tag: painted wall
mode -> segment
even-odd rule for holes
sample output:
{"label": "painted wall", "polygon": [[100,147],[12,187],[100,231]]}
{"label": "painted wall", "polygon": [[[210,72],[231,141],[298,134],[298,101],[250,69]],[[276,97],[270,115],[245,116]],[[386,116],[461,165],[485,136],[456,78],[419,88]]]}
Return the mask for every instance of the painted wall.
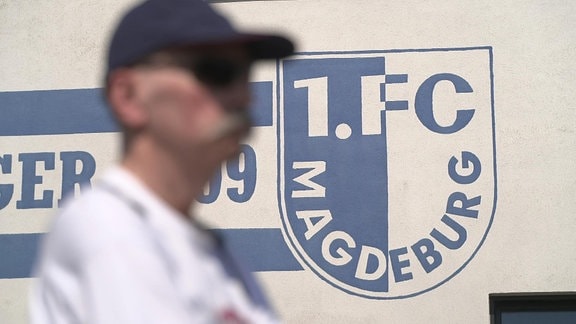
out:
{"label": "painted wall", "polygon": [[[576,291],[576,219],[572,213],[576,208],[576,106],[575,101],[576,5],[568,1],[416,1],[388,2],[372,0],[353,1],[303,0],[299,1],[258,1],[217,4],[218,8],[234,17],[238,25],[255,28],[268,27],[291,34],[297,41],[300,54],[288,60],[259,64],[254,76],[256,130],[239,161],[228,163],[207,191],[197,215],[233,240],[264,283],[282,317],[289,323],[488,323],[488,293]],[[25,323],[27,319],[27,291],[33,280],[28,276],[39,234],[45,232],[64,192],[82,194],[81,181],[94,180],[118,158],[118,136],[99,95],[106,39],[116,17],[131,1],[55,1],[13,2],[0,0],[0,301],[0,323]]]}

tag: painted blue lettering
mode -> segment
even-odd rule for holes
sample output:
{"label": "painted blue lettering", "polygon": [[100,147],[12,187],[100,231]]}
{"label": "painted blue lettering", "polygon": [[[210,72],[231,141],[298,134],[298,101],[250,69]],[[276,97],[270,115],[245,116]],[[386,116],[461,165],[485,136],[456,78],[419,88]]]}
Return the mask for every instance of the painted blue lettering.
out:
{"label": "painted blue lettering", "polygon": [[400,282],[410,280],[414,278],[411,272],[403,273],[403,269],[410,267],[410,260],[406,259],[400,260],[400,256],[405,255],[409,252],[406,247],[395,249],[389,251],[390,262],[392,267],[395,282]]}
{"label": "painted blue lettering", "polygon": [[19,159],[22,163],[22,193],[21,200],[17,201],[17,209],[44,208],[51,208],[53,200],[53,190],[43,190],[41,199],[35,199],[35,186],[43,183],[43,177],[36,174],[36,170],[37,162],[44,161],[44,170],[54,170],[55,166],[55,153],[49,152],[41,152],[39,153],[23,153],[19,154]]}
{"label": "painted blue lettering", "polygon": [[[229,199],[235,202],[240,203],[247,202],[252,196],[255,190],[257,178],[257,163],[256,154],[253,148],[248,145],[242,145],[242,151],[236,160],[230,160],[225,163],[225,175],[222,169],[216,170],[212,179],[203,192],[197,197],[197,201],[204,204],[209,204],[213,203],[219,198],[221,191],[223,181],[227,184],[233,185],[225,190]],[[233,181],[224,181],[224,176]]]}
{"label": "painted blue lettering", "polygon": [[435,248],[433,243],[430,239],[424,238],[416,243],[411,247],[413,251],[426,273],[429,273],[435,269],[442,264],[442,257],[440,253]]}
{"label": "painted blue lettering", "polygon": [[[446,213],[454,215],[476,218],[478,217],[478,210],[470,210],[469,208],[479,205],[481,201],[481,196],[477,196],[473,198],[468,199],[465,193],[459,192],[454,192],[449,196],[447,204]],[[455,206],[458,201],[460,206]]]}
{"label": "painted blue lettering", "polygon": [[456,93],[470,93],[474,91],[466,80],[457,75],[449,73],[442,73],[431,76],[421,84],[417,91],[415,98],[415,109],[417,117],[425,127],[434,132],[442,134],[452,134],[464,128],[471,120],[475,112],[475,109],[463,109],[457,110],[455,121],[449,126],[440,126],[434,117],[434,108],[433,101],[434,89],[437,83],[441,81],[450,81],[454,86]]}
{"label": "painted blue lettering", "polygon": [[[0,184],[0,209],[5,208],[11,200],[13,195],[14,189],[14,184]],[[12,155],[8,154],[0,156],[0,171],[2,171],[2,174],[11,174],[12,170]]]}
{"label": "painted blue lettering", "polygon": [[456,240],[451,240],[445,235],[439,231],[435,228],[432,230],[431,235],[434,238],[440,243],[446,247],[453,250],[460,248],[465,242],[467,238],[467,233],[465,228],[448,216],[444,215],[441,220],[445,224],[453,230],[458,236]]}
{"label": "painted blue lettering", "polygon": [[468,175],[463,175],[458,173],[456,167],[459,162],[457,158],[453,156],[449,161],[448,166],[448,172],[451,179],[460,184],[469,184],[475,182],[481,174],[481,164],[479,158],[474,154],[470,152],[464,151],[462,153],[462,169],[471,169]]}
{"label": "painted blue lettering", "polygon": [[386,84],[400,84],[408,82],[408,74],[387,74],[385,77],[385,83],[381,85],[381,98],[385,103],[385,109],[389,111],[390,110],[408,110],[408,101],[404,100],[397,100],[393,101],[387,100],[386,95]]}
{"label": "painted blue lettering", "polygon": [[[60,152],[60,158],[62,162],[62,195],[59,201],[60,206],[64,197],[68,194],[73,194],[76,185],[78,185],[82,191],[91,187],[91,178],[94,176],[96,168],[96,163],[94,157],[87,152],[81,151],[73,151],[69,152]],[[79,173],[76,168],[79,161],[82,166]]]}
{"label": "painted blue lettering", "polygon": [[242,145],[242,152],[237,159],[226,163],[227,176],[231,179],[237,181],[241,181],[241,191],[240,188],[228,188],[227,190],[228,196],[232,201],[240,203],[247,202],[252,196],[254,192],[256,184],[257,167],[256,158],[256,154],[252,147],[246,145]]}
{"label": "painted blue lettering", "polygon": [[196,199],[201,203],[208,204],[212,203],[216,201],[219,195],[221,187],[222,179],[222,173],[220,167],[215,171],[212,179],[205,189],[205,191]]}

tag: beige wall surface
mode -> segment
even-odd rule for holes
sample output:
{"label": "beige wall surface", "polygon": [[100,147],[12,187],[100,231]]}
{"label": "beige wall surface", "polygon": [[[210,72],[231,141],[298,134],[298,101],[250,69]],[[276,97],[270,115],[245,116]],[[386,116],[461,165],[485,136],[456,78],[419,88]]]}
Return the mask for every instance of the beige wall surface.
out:
{"label": "beige wall surface", "polygon": [[[576,291],[576,217],[576,133],[576,3],[569,1],[470,1],[288,0],[284,1],[245,1],[216,4],[241,27],[281,31],[296,39],[300,54],[277,67],[272,61],[257,66],[253,79],[273,83],[272,125],[258,127],[248,143],[257,153],[256,187],[251,199],[241,204],[220,196],[215,203],[202,205],[197,212],[211,227],[226,229],[280,229],[291,257],[304,270],[264,271],[257,272],[282,317],[286,323],[489,323],[488,295],[492,293]],[[330,117],[336,114],[333,99],[352,94],[372,118],[381,118],[380,83],[386,83],[386,99],[407,100],[405,112],[386,111],[388,204],[388,221],[382,229],[389,246],[377,246],[368,216],[371,206],[357,198],[356,214],[337,224],[341,203],[324,199],[324,209],[331,210],[335,221],[320,229],[310,241],[303,238],[304,217],[295,223],[299,200],[290,195],[288,172],[298,166],[294,146],[289,107],[296,87],[307,88],[312,110],[328,104]],[[7,93],[24,91],[101,88],[106,39],[117,17],[133,1],[16,1],[0,0],[0,118],[5,118]],[[0,157],[11,155],[10,172],[5,165],[0,171],[0,184],[14,184],[14,196],[0,211],[0,235],[45,232],[61,195],[62,168],[60,152],[88,151],[96,162],[95,178],[118,158],[118,140],[116,132],[39,135],[0,135]],[[311,161],[326,161],[327,172],[307,184],[325,186],[327,195],[339,190],[328,185],[346,176],[373,182],[357,164],[374,156],[371,146],[363,148],[366,156],[346,156],[358,151],[336,149],[349,138],[362,144],[372,134],[383,135],[371,118],[364,118],[361,137],[353,124],[339,124],[334,136],[330,125],[328,145],[337,147],[323,158],[310,155]],[[316,96],[324,79],[305,77],[308,62],[313,70],[332,59],[345,59],[342,64],[372,59],[386,60],[386,74],[406,74],[407,82],[392,85],[382,74],[357,79],[360,91]],[[474,91],[468,93],[455,91],[454,82],[438,82],[433,90],[434,110],[431,118],[444,128],[454,123],[457,109],[475,108],[474,118],[461,130],[444,136],[425,127],[417,111],[416,97],[428,77],[444,73],[457,75],[469,82]],[[54,152],[55,170],[36,165],[43,182],[35,186],[37,198],[48,189],[54,192],[54,202],[47,208],[18,208],[24,172],[19,155],[38,152]],[[5,278],[0,280],[0,323],[26,323],[28,291],[33,278]],[[483,201],[471,208],[478,211],[478,218],[449,214],[469,235],[460,247],[448,249],[430,234],[436,228],[454,242],[461,236],[441,222],[450,194],[459,191],[470,197],[481,196]],[[461,160],[461,151],[470,151],[481,160],[482,174],[470,185],[458,183],[448,175],[450,157]],[[413,248],[422,238],[435,243],[434,249],[444,257],[441,265],[427,273],[423,264],[439,260],[431,254],[422,262]],[[348,250],[354,259],[338,268],[353,271],[340,277],[325,266],[342,261]],[[327,243],[332,250],[307,254],[314,239]],[[345,176],[330,172],[335,156],[344,161]],[[312,133],[324,128],[321,111],[308,126]],[[382,281],[367,279],[372,275],[389,280],[388,290],[370,291]],[[331,74],[348,72],[335,61],[325,67]],[[362,268],[359,256],[362,246],[372,266]],[[392,259],[388,251],[404,247],[407,251]],[[236,185],[233,179],[224,178],[223,187]],[[398,280],[409,271],[413,279]],[[0,269],[8,258],[0,254]],[[30,111],[30,126],[36,116]],[[457,167],[456,174],[469,172]],[[304,190],[303,196],[316,193]]]}

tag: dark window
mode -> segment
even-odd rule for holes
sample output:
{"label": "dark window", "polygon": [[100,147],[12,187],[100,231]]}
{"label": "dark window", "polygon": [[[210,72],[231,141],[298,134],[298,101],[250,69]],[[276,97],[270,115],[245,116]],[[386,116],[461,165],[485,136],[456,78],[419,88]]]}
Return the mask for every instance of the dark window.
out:
{"label": "dark window", "polygon": [[489,294],[491,324],[572,324],[576,323],[576,292],[560,292],[556,293],[521,293]]}
{"label": "dark window", "polygon": [[205,2],[212,3],[220,3],[237,2],[245,2],[262,1],[279,1],[277,0],[205,0]]}

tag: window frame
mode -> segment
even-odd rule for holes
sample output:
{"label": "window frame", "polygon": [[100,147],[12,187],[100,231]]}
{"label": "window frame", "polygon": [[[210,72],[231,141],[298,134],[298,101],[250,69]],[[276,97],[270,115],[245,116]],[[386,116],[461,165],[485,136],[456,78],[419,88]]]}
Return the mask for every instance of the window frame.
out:
{"label": "window frame", "polygon": [[489,294],[489,302],[490,324],[502,324],[502,313],[509,312],[550,312],[567,311],[576,312],[576,292],[532,292],[528,293],[495,293]]}

